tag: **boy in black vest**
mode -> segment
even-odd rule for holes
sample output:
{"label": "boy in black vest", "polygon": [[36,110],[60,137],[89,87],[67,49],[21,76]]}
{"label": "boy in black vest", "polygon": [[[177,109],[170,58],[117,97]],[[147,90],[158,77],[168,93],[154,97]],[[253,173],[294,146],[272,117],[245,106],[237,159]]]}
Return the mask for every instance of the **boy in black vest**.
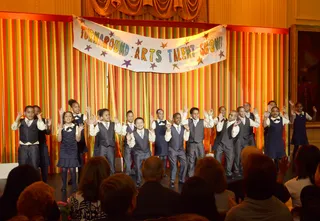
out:
{"label": "boy in black vest", "polygon": [[[243,106],[244,108],[246,117],[254,121],[255,122],[259,123],[260,126],[260,119],[257,109],[256,111],[255,107],[253,112],[251,112],[251,104],[247,102],[245,102]],[[255,139],[255,134],[253,128],[251,128],[250,134],[252,134],[253,138],[252,142],[253,141],[254,143],[250,146],[256,146]]]}
{"label": "boy in black vest", "polygon": [[131,170],[133,155],[133,149],[129,147],[126,137],[127,134],[129,133],[129,134],[133,133],[136,129],[135,125],[134,124],[134,115],[132,111],[130,109],[126,114],[127,123],[126,124],[122,126],[122,136],[126,136],[124,138],[124,155],[125,173],[128,175],[132,174],[133,171]]}
{"label": "boy in black vest", "polygon": [[126,136],[128,142],[129,148],[133,148],[134,154],[134,162],[136,170],[137,170],[136,175],[136,181],[137,187],[140,187],[141,182],[142,178],[142,174],[141,170],[143,161],[151,156],[150,146],[150,142],[155,142],[156,136],[153,130],[148,130],[144,128],[144,119],[140,117],[136,117],[135,122],[136,130],[132,133],[128,133]]}
{"label": "boy in black vest", "polygon": [[181,123],[181,114],[176,112],[173,116],[173,125],[169,124],[167,124],[167,128],[165,136],[165,140],[170,143],[169,144],[169,153],[168,157],[170,162],[170,182],[171,188],[174,188],[175,178],[176,178],[177,166],[177,162],[178,160],[180,164],[179,183],[184,183],[187,170],[186,171],[187,168],[186,155],[184,147],[184,141],[188,141],[190,133],[189,126],[187,125],[182,126]]}
{"label": "boy in black vest", "polygon": [[115,173],[115,133],[122,135],[121,134],[121,129],[122,129],[121,125],[116,118],[114,118],[114,122],[111,122],[110,115],[110,113],[108,109],[102,109],[98,111],[98,112],[100,119],[100,120],[94,127],[94,123],[95,122],[90,119],[90,123],[89,130],[90,136],[95,136],[94,155],[95,156],[105,156],[110,166],[111,171],[111,175]]}
{"label": "boy in black vest", "polygon": [[190,109],[190,112],[191,118],[187,120],[183,120],[183,125],[188,124],[188,125],[190,129],[190,134],[189,139],[187,143],[187,148],[188,172],[188,177],[192,177],[194,173],[195,164],[197,159],[203,158],[205,154],[204,151],[204,147],[203,143],[204,137],[204,128],[214,128],[213,113],[212,109],[209,113],[205,112],[205,119],[199,119],[199,109],[195,107],[194,107]]}
{"label": "boy in black vest", "polygon": [[[151,124],[151,128],[155,131],[156,138],[155,143],[155,156],[160,156],[158,157],[162,160],[164,168],[164,172],[166,172],[167,159],[168,153],[168,143],[165,139],[165,135],[167,127],[165,126],[170,123],[164,119],[164,113],[163,109],[158,109],[156,112],[157,116],[157,120],[153,120],[153,116],[150,117]],[[168,175],[164,174],[164,178],[165,177]]]}
{"label": "boy in black vest", "polygon": [[42,131],[46,129],[46,126],[42,120],[41,113],[37,115],[37,119],[35,119],[35,114],[33,106],[26,106],[24,111],[24,119],[21,119],[22,115],[19,111],[15,122],[12,125],[10,129],[15,130],[19,129],[20,134],[18,154],[18,161],[19,165],[28,164],[38,169],[39,163],[39,130]]}
{"label": "boy in black vest", "polygon": [[[47,119],[43,118],[42,119],[46,126],[46,129],[43,131],[39,131],[39,146],[40,160],[40,164],[41,174],[43,182],[47,183],[48,173],[48,168],[50,164],[50,160],[48,148],[46,141],[46,135],[50,135],[51,133],[51,119]],[[37,115],[41,113],[41,109],[39,106],[35,105],[32,107],[34,107],[35,115]],[[37,117],[34,118],[37,119]]]}
{"label": "boy in black vest", "polygon": [[238,133],[240,129],[238,125],[240,123],[236,121],[237,119],[237,115],[238,115],[236,111],[231,111],[228,120],[226,121],[220,113],[219,117],[219,121],[217,125],[217,134],[216,141],[218,145],[217,148],[215,156],[217,160],[221,163],[222,157],[222,153],[225,153],[226,163],[226,174],[228,178],[232,178],[232,171],[231,173],[234,156],[234,148]]}
{"label": "boy in black vest", "polygon": [[[239,177],[241,176],[241,172],[242,168],[240,160],[241,158],[241,153],[244,148],[248,146],[255,146],[255,141],[253,132],[253,128],[258,128],[260,124],[260,120],[255,121],[250,118],[246,117],[245,107],[241,106],[237,108],[239,125],[240,131],[238,135],[237,141],[235,145],[235,149],[234,154],[235,155],[234,162],[234,173]],[[255,108],[254,110],[254,115],[255,119],[259,119],[258,112]]]}

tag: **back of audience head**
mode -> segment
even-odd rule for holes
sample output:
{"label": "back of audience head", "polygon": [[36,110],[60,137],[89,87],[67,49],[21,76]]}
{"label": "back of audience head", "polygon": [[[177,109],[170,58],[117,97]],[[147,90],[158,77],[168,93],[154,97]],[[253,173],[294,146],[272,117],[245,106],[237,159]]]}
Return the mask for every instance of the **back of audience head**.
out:
{"label": "back of audience head", "polygon": [[276,184],[276,180],[277,176],[276,167],[273,161],[268,157],[264,155],[260,154],[249,154],[246,164],[244,168],[244,185],[245,191],[248,197],[257,200],[264,200],[269,198],[273,195]]}
{"label": "back of audience head", "polygon": [[188,179],[185,183],[182,188],[181,197],[182,208],[184,213],[194,213],[205,217],[211,220],[220,220],[220,217],[217,211],[215,200],[214,192],[210,186],[209,186],[205,180],[200,177],[195,176]]}
{"label": "back of audience head", "polygon": [[[3,205],[1,205],[2,209],[4,208],[8,208],[12,211],[14,207],[15,208],[16,208],[16,204],[21,193],[24,189],[33,183],[41,180],[40,174],[38,170],[37,170],[33,167],[29,165],[21,165],[11,170],[8,176],[2,197],[1,198]],[[16,214],[11,214],[14,215]]]}
{"label": "back of audience head", "polygon": [[310,178],[311,182],[314,182],[314,175],[317,169],[318,164],[320,156],[320,151],[316,146],[310,145],[303,145],[299,147],[295,160],[296,169],[296,173],[299,180],[300,179]]}
{"label": "back of audience head", "polygon": [[224,168],[223,167],[217,160],[212,157],[206,157],[197,161],[196,167],[195,170],[195,176],[201,177],[202,178],[207,182],[209,186],[213,188],[214,193],[220,193],[224,192],[227,188],[227,181]]}
{"label": "back of audience head", "polygon": [[241,153],[241,161],[244,168],[247,162],[248,157],[252,154],[259,154],[263,155],[262,154],[261,150],[254,146],[248,146],[244,148]]}
{"label": "back of audience head", "polygon": [[109,177],[110,175],[110,167],[105,157],[99,157],[101,156],[97,157],[94,157],[90,159],[89,160],[85,165],[82,173],[81,180],[79,186],[79,191],[82,195],[83,199],[88,201],[95,202],[99,200],[99,188],[103,180]]}
{"label": "back of audience head", "polygon": [[197,214],[183,214],[179,215],[168,217],[158,219],[146,220],[147,221],[209,221],[208,219],[204,217]]}
{"label": "back of audience head", "polygon": [[315,175],[315,185],[320,188],[320,159],[319,161]]}
{"label": "back of audience head", "polygon": [[111,176],[103,181],[100,187],[100,193],[101,207],[104,212],[110,217],[119,217],[129,215],[131,215],[136,206],[136,202],[137,192],[136,187],[132,179],[128,175],[122,174],[116,174]]}
{"label": "back of audience head", "polygon": [[17,204],[17,208],[18,216],[12,218],[11,221],[18,220],[31,220],[35,221],[46,220],[51,220],[50,218],[52,214],[54,207],[55,202],[54,199],[54,192],[53,188],[41,181],[32,184],[25,188],[25,189],[20,195]]}
{"label": "back of audience head", "polygon": [[160,161],[160,158],[153,156],[152,156],[145,160],[144,164],[143,162],[142,170],[142,174],[145,181],[156,181],[160,182],[162,179],[164,174],[163,163],[161,159]]}

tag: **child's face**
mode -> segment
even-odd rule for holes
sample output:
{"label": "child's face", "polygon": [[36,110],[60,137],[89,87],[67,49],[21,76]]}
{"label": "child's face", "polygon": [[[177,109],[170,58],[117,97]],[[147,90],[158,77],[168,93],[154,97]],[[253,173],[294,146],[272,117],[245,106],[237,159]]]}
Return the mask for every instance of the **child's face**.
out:
{"label": "child's face", "polygon": [[179,114],[177,115],[173,118],[174,123],[177,125],[179,125],[181,122],[181,115]]}
{"label": "child's face", "polygon": [[157,116],[159,120],[163,120],[164,118],[164,111],[160,110],[159,110],[157,114]]}
{"label": "child's face", "polygon": [[79,114],[80,112],[80,107],[78,103],[74,103],[72,106],[72,109],[74,113]]}
{"label": "child's face", "polygon": [[303,107],[302,104],[298,103],[300,104],[297,104],[295,109],[296,109],[297,112],[302,112],[303,111]]}
{"label": "child's face", "polygon": [[244,103],[244,106],[245,112],[250,112],[251,107],[249,103]]}
{"label": "child's face", "polygon": [[271,115],[274,119],[275,118],[279,116],[279,109],[275,107],[271,109]]}
{"label": "child's face", "polygon": [[240,108],[238,114],[239,112],[240,117],[244,118],[245,117],[245,113],[246,113],[244,108]]}
{"label": "child's face", "polygon": [[197,110],[193,110],[193,113],[191,115],[192,118],[196,120],[199,119],[199,111]]}
{"label": "child's face", "polygon": [[226,108],[222,107],[221,109],[220,107],[220,112],[224,117],[226,113]]}
{"label": "child's face", "polygon": [[25,113],[25,117],[30,120],[33,120],[35,116],[35,113],[34,108],[30,107],[26,109]]}
{"label": "child's face", "polygon": [[102,115],[102,120],[108,122],[110,121],[110,115],[109,111],[104,111]]}
{"label": "child's face", "polygon": [[319,187],[320,187],[320,164],[318,164],[317,170],[315,174],[315,185]]}
{"label": "child's face", "polygon": [[134,114],[132,113],[128,113],[127,116],[127,120],[129,123],[133,123],[134,119]]}
{"label": "child's face", "polygon": [[229,114],[228,121],[232,121],[236,120],[237,116],[237,113],[236,112],[232,112]]}
{"label": "child's face", "polygon": [[142,119],[138,119],[136,122],[136,125],[137,129],[141,130],[142,129],[144,128],[144,121]]}
{"label": "child's face", "polygon": [[68,112],[68,114],[67,112],[64,116],[64,122],[67,123],[72,123],[73,119],[73,115],[72,114]]}
{"label": "child's face", "polygon": [[34,111],[35,115],[37,115],[41,113],[41,109],[37,107],[34,107]]}

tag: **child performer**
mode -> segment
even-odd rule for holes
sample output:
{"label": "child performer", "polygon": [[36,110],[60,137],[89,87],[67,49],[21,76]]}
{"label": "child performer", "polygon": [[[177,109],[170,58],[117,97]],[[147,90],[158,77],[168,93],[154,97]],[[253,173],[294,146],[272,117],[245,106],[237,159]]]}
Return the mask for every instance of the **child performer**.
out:
{"label": "child performer", "polygon": [[271,114],[265,113],[264,118],[264,127],[269,129],[268,130],[267,135],[265,138],[265,149],[264,151],[266,155],[273,159],[277,164],[277,160],[280,159],[286,155],[285,153],[285,149],[284,142],[282,137],[284,128],[284,124],[285,125],[290,123],[290,121],[284,117],[280,116],[279,108],[277,106],[273,106],[271,110]]}
{"label": "child performer", "polygon": [[132,133],[128,133],[126,136],[128,142],[129,148],[133,148],[134,154],[134,163],[137,171],[136,176],[136,181],[137,187],[140,187],[141,182],[142,178],[142,174],[141,170],[142,166],[142,162],[151,156],[150,145],[149,141],[150,142],[155,142],[156,136],[153,129],[149,130],[148,130],[144,128],[144,119],[140,117],[136,117],[135,122],[136,130]]}
{"label": "child performer", "polygon": [[[79,103],[75,100],[74,99],[70,99],[68,102],[69,105],[72,109],[73,116],[74,118],[74,122],[77,126],[84,125],[87,121],[87,116],[84,114],[80,113],[80,107]],[[78,147],[78,152],[79,164],[80,164],[78,168],[78,183],[80,182],[81,174],[81,169],[84,164],[83,157],[84,157],[84,153],[88,152],[88,148],[87,148],[85,139],[84,130],[82,130],[81,133],[81,138],[79,142],[77,143]],[[90,116],[90,109],[88,106],[87,111],[88,116]],[[69,184],[70,186],[70,181]]]}
{"label": "child performer", "polygon": [[[221,106],[218,108],[218,112],[219,112],[217,117],[216,117],[213,119],[214,123],[214,125],[217,125],[219,121],[218,117],[221,114],[223,116],[223,120],[221,121],[225,121],[226,119],[226,110],[225,106]],[[214,151],[215,152],[217,148],[218,144],[217,142],[216,144],[216,138],[212,147],[212,151]]]}
{"label": "child performer", "polygon": [[83,125],[78,126],[72,122],[74,121],[73,113],[67,110],[63,115],[63,125],[59,125],[58,132],[58,136],[57,138],[60,143],[61,141],[60,149],[60,153],[59,160],[57,166],[62,168],[62,187],[61,191],[66,192],[67,176],[68,170],[70,170],[73,192],[76,192],[77,188],[76,179],[76,167],[79,167],[78,148],[77,142],[79,142],[81,138],[81,133],[83,129]]}
{"label": "child performer", "polygon": [[[166,126],[168,123],[164,118],[164,113],[163,109],[158,109],[156,112],[157,116],[157,120],[154,120],[152,114],[150,118],[151,123],[151,127],[155,132],[156,137],[155,144],[155,156],[160,156],[158,157],[162,160],[164,168],[164,171],[166,171],[167,162],[168,150],[168,142],[165,140]],[[166,177],[166,174],[163,175]]]}
{"label": "child performer", "polygon": [[[245,107],[241,106],[237,108],[238,115],[239,127],[240,130],[235,144],[234,155],[234,172],[236,176],[241,177],[241,163],[240,161],[241,157],[241,153],[244,148],[248,146],[255,146],[255,142],[253,134],[253,128],[258,128],[260,124],[258,120],[254,121],[250,118],[246,117]],[[254,113],[255,119],[259,118],[257,109],[254,109]]]}
{"label": "child performer", "polygon": [[291,121],[293,124],[293,132],[291,142],[294,146],[293,155],[292,161],[293,159],[294,161],[296,153],[300,145],[307,145],[309,144],[306,131],[306,121],[315,121],[316,119],[317,110],[315,106],[313,108],[313,117],[312,117],[307,113],[303,111],[303,108],[302,103],[298,102],[295,104],[291,101],[289,101],[289,102],[291,106]]}
{"label": "child performer", "polygon": [[16,130],[19,128],[20,135],[19,136],[19,142],[18,157],[18,161],[19,165],[28,164],[36,168],[37,169],[39,165],[39,130],[42,131],[46,129],[46,126],[42,120],[41,113],[37,114],[37,119],[35,119],[35,114],[33,106],[26,106],[24,110],[24,119],[21,119],[22,115],[19,111],[15,121],[11,127],[12,130]]}
{"label": "child performer", "polygon": [[125,172],[128,176],[129,175],[133,172],[131,170],[133,154],[133,149],[129,147],[126,137],[127,134],[129,133],[129,134],[133,133],[136,129],[135,125],[134,124],[134,115],[132,111],[130,109],[126,114],[127,123],[126,124],[122,126],[122,136],[126,136],[124,138],[124,156]]}
{"label": "child performer", "polygon": [[[199,119],[199,109],[195,107],[194,107],[190,109],[190,112],[191,118],[187,120],[183,120],[183,125],[188,124],[188,125],[190,129],[190,134],[189,139],[187,143],[187,149],[188,171],[188,176],[193,177],[196,160],[204,157],[204,147],[203,143],[204,137],[204,128],[214,128],[213,113],[212,109],[209,113],[205,112],[205,119]],[[184,116],[186,115],[185,113]]]}
{"label": "child performer", "polygon": [[188,141],[190,133],[189,126],[187,125],[182,126],[181,123],[181,114],[176,112],[173,116],[173,125],[169,124],[167,124],[167,128],[166,132],[165,137],[166,142],[169,142],[169,149],[168,156],[170,164],[170,182],[171,188],[174,188],[175,181],[177,169],[177,162],[178,160],[180,164],[179,183],[184,183],[185,179],[186,171],[187,168],[186,155],[184,147],[184,141]]}
{"label": "child performer", "polygon": [[[46,129],[43,131],[39,131],[39,146],[40,160],[40,164],[41,174],[43,182],[47,183],[48,173],[48,168],[50,164],[50,160],[48,148],[46,141],[46,135],[50,135],[51,133],[51,119],[47,119],[43,118],[42,119],[46,126]],[[35,105],[34,104],[35,115],[37,115],[41,113],[41,109],[39,106]],[[37,117],[34,118],[37,119]]]}
{"label": "child performer", "polygon": [[92,125],[95,123],[90,120],[89,125],[89,130],[90,136],[94,136],[96,137],[95,141],[94,150],[94,156],[105,156],[110,166],[111,171],[111,175],[115,173],[115,133],[122,135],[121,134],[121,129],[122,129],[121,125],[116,118],[114,118],[114,122],[111,122],[110,115],[110,111],[107,109],[102,109],[98,111],[100,119],[96,126]]}
{"label": "child performer", "polygon": [[215,156],[217,160],[221,163],[222,159],[222,153],[226,154],[225,155],[226,161],[226,174],[228,178],[232,178],[232,168],[234,157],[234,149],[238,134],[239,134],[240,129],[238,125],[240,122],[236,121],[237,119],[238,114],[235,110],[231,111],[229,115],[228,120],[222,120],[224,119],[221,113],[219,116],[219,121],[217,127],[217,134],[216,141],[218,145],[217,148]]}
{"label": "child performer", "polygon": [[[260,126],[260,118],[258,113],[254,108],[254,112],[251,112],[251,104],[247,102],[245,102],[243,106],[245,110],[245,113],[246,117],[254,121],[255,122],[259,123]],[[256,146],[255,138],[255,134],[253,128],[254,127],[251,127],[250,132],[250,136],[254,137],[253,138],[252,141],[255,143],[251,143],[253,144],[249,146]]]}

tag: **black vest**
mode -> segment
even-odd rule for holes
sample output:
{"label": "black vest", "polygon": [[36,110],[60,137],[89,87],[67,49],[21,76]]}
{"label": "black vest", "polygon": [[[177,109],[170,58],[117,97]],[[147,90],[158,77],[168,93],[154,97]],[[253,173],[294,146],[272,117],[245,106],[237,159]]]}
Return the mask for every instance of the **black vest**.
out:
{"label": "black vest", "polygon": [[233,146],[236,141],[238,136],[237,135],[234,139],[232,136],[233,123],[232,125],[230,125],[227,129],[227,125],[228,121],[224,121],[223,127],[221,131],[219,132],[217,132],[217,136],[216,138],[217,144],[221,143],[227,146]]}
{"label": "black vest", "polygon": [[146,153],[150,152],[149,139],[149,131],[146,129],[144,129],[144,133],[143,140],[136,130],[133,133],[133,135],[135,139],[135,143],[134,150],[136,152],[142,152]]}
{"label": "black vest", "polygon": [[169,142],[169,147],[175,150],[176,151],[185,149],[184,148],[184,130],[185,130],[183,126],[180,126],[181,130],[180,131],[180,135],[178,132],[175,126],[172,125],[171,129],[171,133],[172,137],[170,141]]}
{"label": "black vest", "polygon": [[39,131],[37,125],[37,121],[39,120],[35,119],[34,119],[32,123],[28,128],[27,122],[26,124],[25,119],[21,119],[20,122],[19,133],[20,131],[20,141],[24,143],[28,143],[29,142],[32,144],[39,141]]}
{"label": "black vest", "polygon": [[198,123],[197,123],[196,127],[194,126],[193,119],[189,119],[189,122],[188,122],[190,130],[190,134],[188,142],[192,143],[193,142],[199,143],[203,142],[204,136],[204,121],[203,119],[199,119]]}
{"label": "black vest", "polygon": [[74,122],[78,127],[80,124],[84,124],[84,120],[82,119],[84,119],[84,115],[82,113],[80,117],[79,116],[74,114]]}
{"label": "black vest", "polygon": [[165,140],[166,126],[166,121],[160,121],[160,123],[164,123],[164,125],[159,125],[158,121],[155,121],[156,126],[155,131],[156,138],[155,143],[155,147],[158,148],[168,148],[168,144]]}
{"label": "black vest", "polygon": [[[133,131],[130,126],[128,125],[130,124],[125,125],[127,126],[126,130],[127,134],[129,133],[133,133],[136,129],[135,125]],[[125,135],[124,138],[124,142],[125,146],[127,146],[128,148],[127,139]]]}
{"label": "black vest", "polygon": [[109,127],[107,131],[107,128],[103,125],[104,124],[99,122],[97,125],[99,128],[99,132],[97,133],[95,141],[98,145],[99,146],[101,145],[107,147],[112,146],[110,147],[115,147],[115,133],[114,129],[115,127],[115,123],[113,122],[109,122]]}
{"label": "black vest", "polygon": [[250,119],[246,117],[245,118],[245,123],[244,125],[242,121],[239,117],[238,121],[239,120],[242,122],[239,125],[240,129],[239,133],[239,137],[247,140],[252,134],[252,127],[250,125]]}

